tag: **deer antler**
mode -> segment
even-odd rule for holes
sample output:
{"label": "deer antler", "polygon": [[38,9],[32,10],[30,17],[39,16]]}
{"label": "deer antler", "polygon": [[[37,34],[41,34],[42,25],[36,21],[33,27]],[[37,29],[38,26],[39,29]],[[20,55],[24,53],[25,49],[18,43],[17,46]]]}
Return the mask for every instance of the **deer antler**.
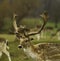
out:
{"label": "deer antler", "polygon": [[49,17],[48,14],[49,13],[45,11],[42,15],[40,15],[44,21],[44,22],[41,28],[38,33],[40,33],[43,29],[46,24]]}
{"label": "deer antler", "polygon": [[17,31],[18,33],[18,28],[16,22],[16,16],[17,16],[14,12],[13,17],[13,25],[16,33]]}
{"label": "deer antler", "polygon": [[42,26],[37,32],[33,32],[27,33],[27,36],[25,33],[25,37],[26,35],[27,37],[33,35],[40,33],[41,33],[41,32],[46,24],[46,23],[48,19],[48,14],[49,13],[45,12],[41,15],[40,16],[42,17],[43,21],[44,22]]}

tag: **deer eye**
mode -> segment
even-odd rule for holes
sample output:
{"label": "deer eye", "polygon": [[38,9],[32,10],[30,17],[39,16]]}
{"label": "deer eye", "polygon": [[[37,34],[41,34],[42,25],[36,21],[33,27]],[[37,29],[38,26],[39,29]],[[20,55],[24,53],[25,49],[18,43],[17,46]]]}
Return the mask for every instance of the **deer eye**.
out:
{"label": "deer eye", "polygon": [[31,38],[31,40],[34,40],[34,38]]}

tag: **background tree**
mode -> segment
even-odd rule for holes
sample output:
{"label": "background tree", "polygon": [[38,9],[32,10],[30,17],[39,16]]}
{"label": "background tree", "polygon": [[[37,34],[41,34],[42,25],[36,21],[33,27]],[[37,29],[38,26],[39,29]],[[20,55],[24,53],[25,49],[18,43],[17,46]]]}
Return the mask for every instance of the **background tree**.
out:
{"label": "background tree", "polygon": [[5,21],[3,21],[5,17],[8,17],[10,12],[10,8],[9,1],[7,0],[3,0],[2,2],[1,0],[0,7],[0,29],[4,26],[3,22]]}
{"label": "background tree", "polygon": [[27,14],[29,14],[39,7],[39,0],[13,0],[11,5],[13,13],[16,12],[18,15],[19,16],[17,20],[19,21],[17,21],[19,25],[20,21],[21,20],[25,17],[29,15]]}
{"label": "background tree", "polygon": [[[17,13],[18,16],[17,21],[19,27],[20,21],[21,20],[25,17],[29,15],[27,14],[29,14],[39,7],[39,0],[2,0],[0,4],[0,31],[3,26],[3,29],[5,24],[3,23],[6,23],[7,20],[5,18],[7,17],[8,18],[12,18],[13,13]],[[6,21],[3,20],[5,19]],[[9,21],[8,20],[8,22],[9,22]]]}

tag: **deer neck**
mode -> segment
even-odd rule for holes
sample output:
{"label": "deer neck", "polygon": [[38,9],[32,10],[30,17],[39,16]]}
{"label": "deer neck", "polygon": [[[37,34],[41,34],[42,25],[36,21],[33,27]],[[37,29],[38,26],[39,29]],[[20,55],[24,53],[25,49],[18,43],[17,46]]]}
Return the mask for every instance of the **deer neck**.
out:
{"label": "deer neck", "polygon": [[29,47],[27,46],[28,47],[23,49],[25,53],[27,56],[32,58],[35,59],[37,58],[37,53],[35,52],[35,48],[33,44],[30,43]]}
{"label": "deer neck", "polygon": [[31,50],[33,52],[37,52],[37,51],[34,45],[30,42],[29,43],[28,47],[26,44],[26,48],[23,49],[25,50]]}

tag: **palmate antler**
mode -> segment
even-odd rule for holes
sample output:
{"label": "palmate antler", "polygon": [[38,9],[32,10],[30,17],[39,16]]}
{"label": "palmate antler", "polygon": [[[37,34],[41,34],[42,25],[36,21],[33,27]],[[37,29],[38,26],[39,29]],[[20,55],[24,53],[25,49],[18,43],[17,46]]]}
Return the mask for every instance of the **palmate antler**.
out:
{"label": "palmate antler", "polygon": [[30,32],[26,34],[25,32],[25,36],[28,36],[26,37],[33,35],[35,35],[41,33],[41,32],[46,24],[46,23],[48,19],[48,14],[49,13],[45,12],[41,15],[39,16],[41,16],[43,20],[43,24],[40,29],[36,32]]}

